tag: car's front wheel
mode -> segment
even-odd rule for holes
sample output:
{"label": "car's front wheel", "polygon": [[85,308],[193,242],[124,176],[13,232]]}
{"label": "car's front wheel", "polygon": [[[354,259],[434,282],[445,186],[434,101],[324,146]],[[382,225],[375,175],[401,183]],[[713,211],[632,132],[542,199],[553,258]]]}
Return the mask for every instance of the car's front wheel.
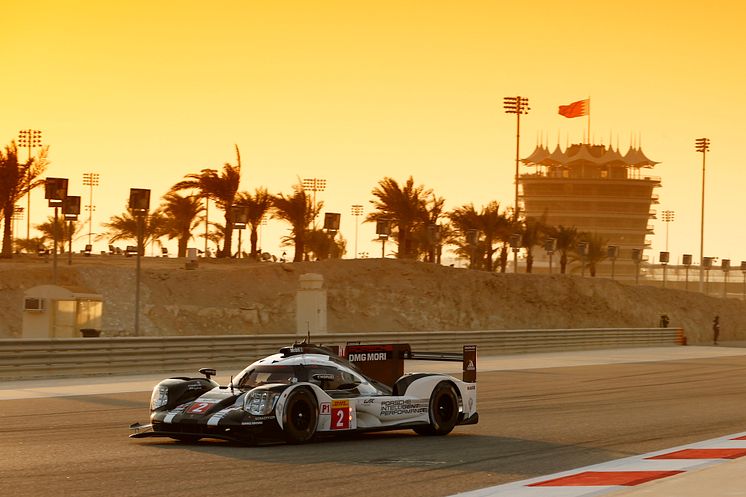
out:
{"label": "car's front wheel", "polygon": [[432,392],[429,403],[430,421],[428,425],[419,426],[414,428],[415,432],[421,435],[445,435],[451,432],[458,422],[459,408],[458,397],[452,384],[444,381],[438,384]]}
{"label": "car's front wheel", "polygon": [[305,388],[296,388],[289,395],[285,405],[283,417],[283,429],[286,441],[289,443],[296,444],[307,442],[311,440],[315,434],[318,421],[318,404],[315,397],[312,392]]}

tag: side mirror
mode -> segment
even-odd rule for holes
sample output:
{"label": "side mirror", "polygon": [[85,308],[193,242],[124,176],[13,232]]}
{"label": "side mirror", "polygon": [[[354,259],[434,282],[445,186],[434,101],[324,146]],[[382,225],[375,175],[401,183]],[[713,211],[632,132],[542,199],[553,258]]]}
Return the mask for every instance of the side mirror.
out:
{"label": "side mirror", "polygon": [[205,377],[209,380],[211,377],[216,375],[216,369],[212,368],[201,368],[200,370],[199,368],[199,373],[205,375]]}

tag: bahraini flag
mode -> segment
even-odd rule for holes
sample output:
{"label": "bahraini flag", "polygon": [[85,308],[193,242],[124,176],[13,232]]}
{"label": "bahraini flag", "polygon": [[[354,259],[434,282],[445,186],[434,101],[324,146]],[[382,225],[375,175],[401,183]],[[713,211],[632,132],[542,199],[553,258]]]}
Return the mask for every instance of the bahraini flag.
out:
{"label": "bahraini flag", "polygon": [[568,105],[559,105],[559,114],[564,116],[568,118],[573,118],[588,115],[589,111],[590,103],[589,99],[579,100]]}

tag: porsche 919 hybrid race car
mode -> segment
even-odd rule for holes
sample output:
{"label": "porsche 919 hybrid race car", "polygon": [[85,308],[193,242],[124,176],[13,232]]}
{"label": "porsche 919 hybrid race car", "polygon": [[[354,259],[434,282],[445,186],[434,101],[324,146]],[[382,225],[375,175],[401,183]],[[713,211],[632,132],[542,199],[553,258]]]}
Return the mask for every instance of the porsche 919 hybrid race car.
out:
{"label": "porsche 919 hybrid race car", "polygon": [[[163,380],[153,390],[150,406],[150,424],[132,424],[133,438],[168,437],[185,442],[195,442],[203,438],[214,438],[249,444],[278,442],[303,443],[323,434],[409,429],[423,435],[446,435],[456,426],[478,423],[476,384],[476,346],[464,346],[464,354],[413,354],[408,345],[350,345],[332,348],[297,343],[250,365],[233,378],[230,384],[221,386],[212,379],[215,369],[200,369],[205,378],[176,377]],[[462,381],[450,375],[431,373],[403,373],[404,359],[424,359],[464,360],[464,375]]]}

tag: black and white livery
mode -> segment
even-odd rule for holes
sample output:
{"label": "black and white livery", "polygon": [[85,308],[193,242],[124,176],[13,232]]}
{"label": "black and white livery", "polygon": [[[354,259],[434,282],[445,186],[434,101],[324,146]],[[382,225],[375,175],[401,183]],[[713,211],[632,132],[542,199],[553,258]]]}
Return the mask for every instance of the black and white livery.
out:
{"label": "black and white livery", "polygon": [[[220,385],[211,379],[216,370],[200,369],[205,378],[176,377],[163,380],[153,390],[150,405],[150,425],[133,424],[131,438],[168,437],[186,442],[195,442],[203,438],[215,438],[250,444],[272,442],[305,443],[319,436],[353,432],[411,429],[422,435],[446,435],[458,426],[478,423],[476,384],[476,347],[464,347],[464,379],[438,373],[411,373],[402,375],[404,358],[417,358],[406,345],[360,345],[343,348],[341,357],[336,349],[300,343],[253,363],[238,374],[229,385]],[[393,373],[398,376],[395,381],[386,381]],[[430,354],[418,358],[441,359]]]}

